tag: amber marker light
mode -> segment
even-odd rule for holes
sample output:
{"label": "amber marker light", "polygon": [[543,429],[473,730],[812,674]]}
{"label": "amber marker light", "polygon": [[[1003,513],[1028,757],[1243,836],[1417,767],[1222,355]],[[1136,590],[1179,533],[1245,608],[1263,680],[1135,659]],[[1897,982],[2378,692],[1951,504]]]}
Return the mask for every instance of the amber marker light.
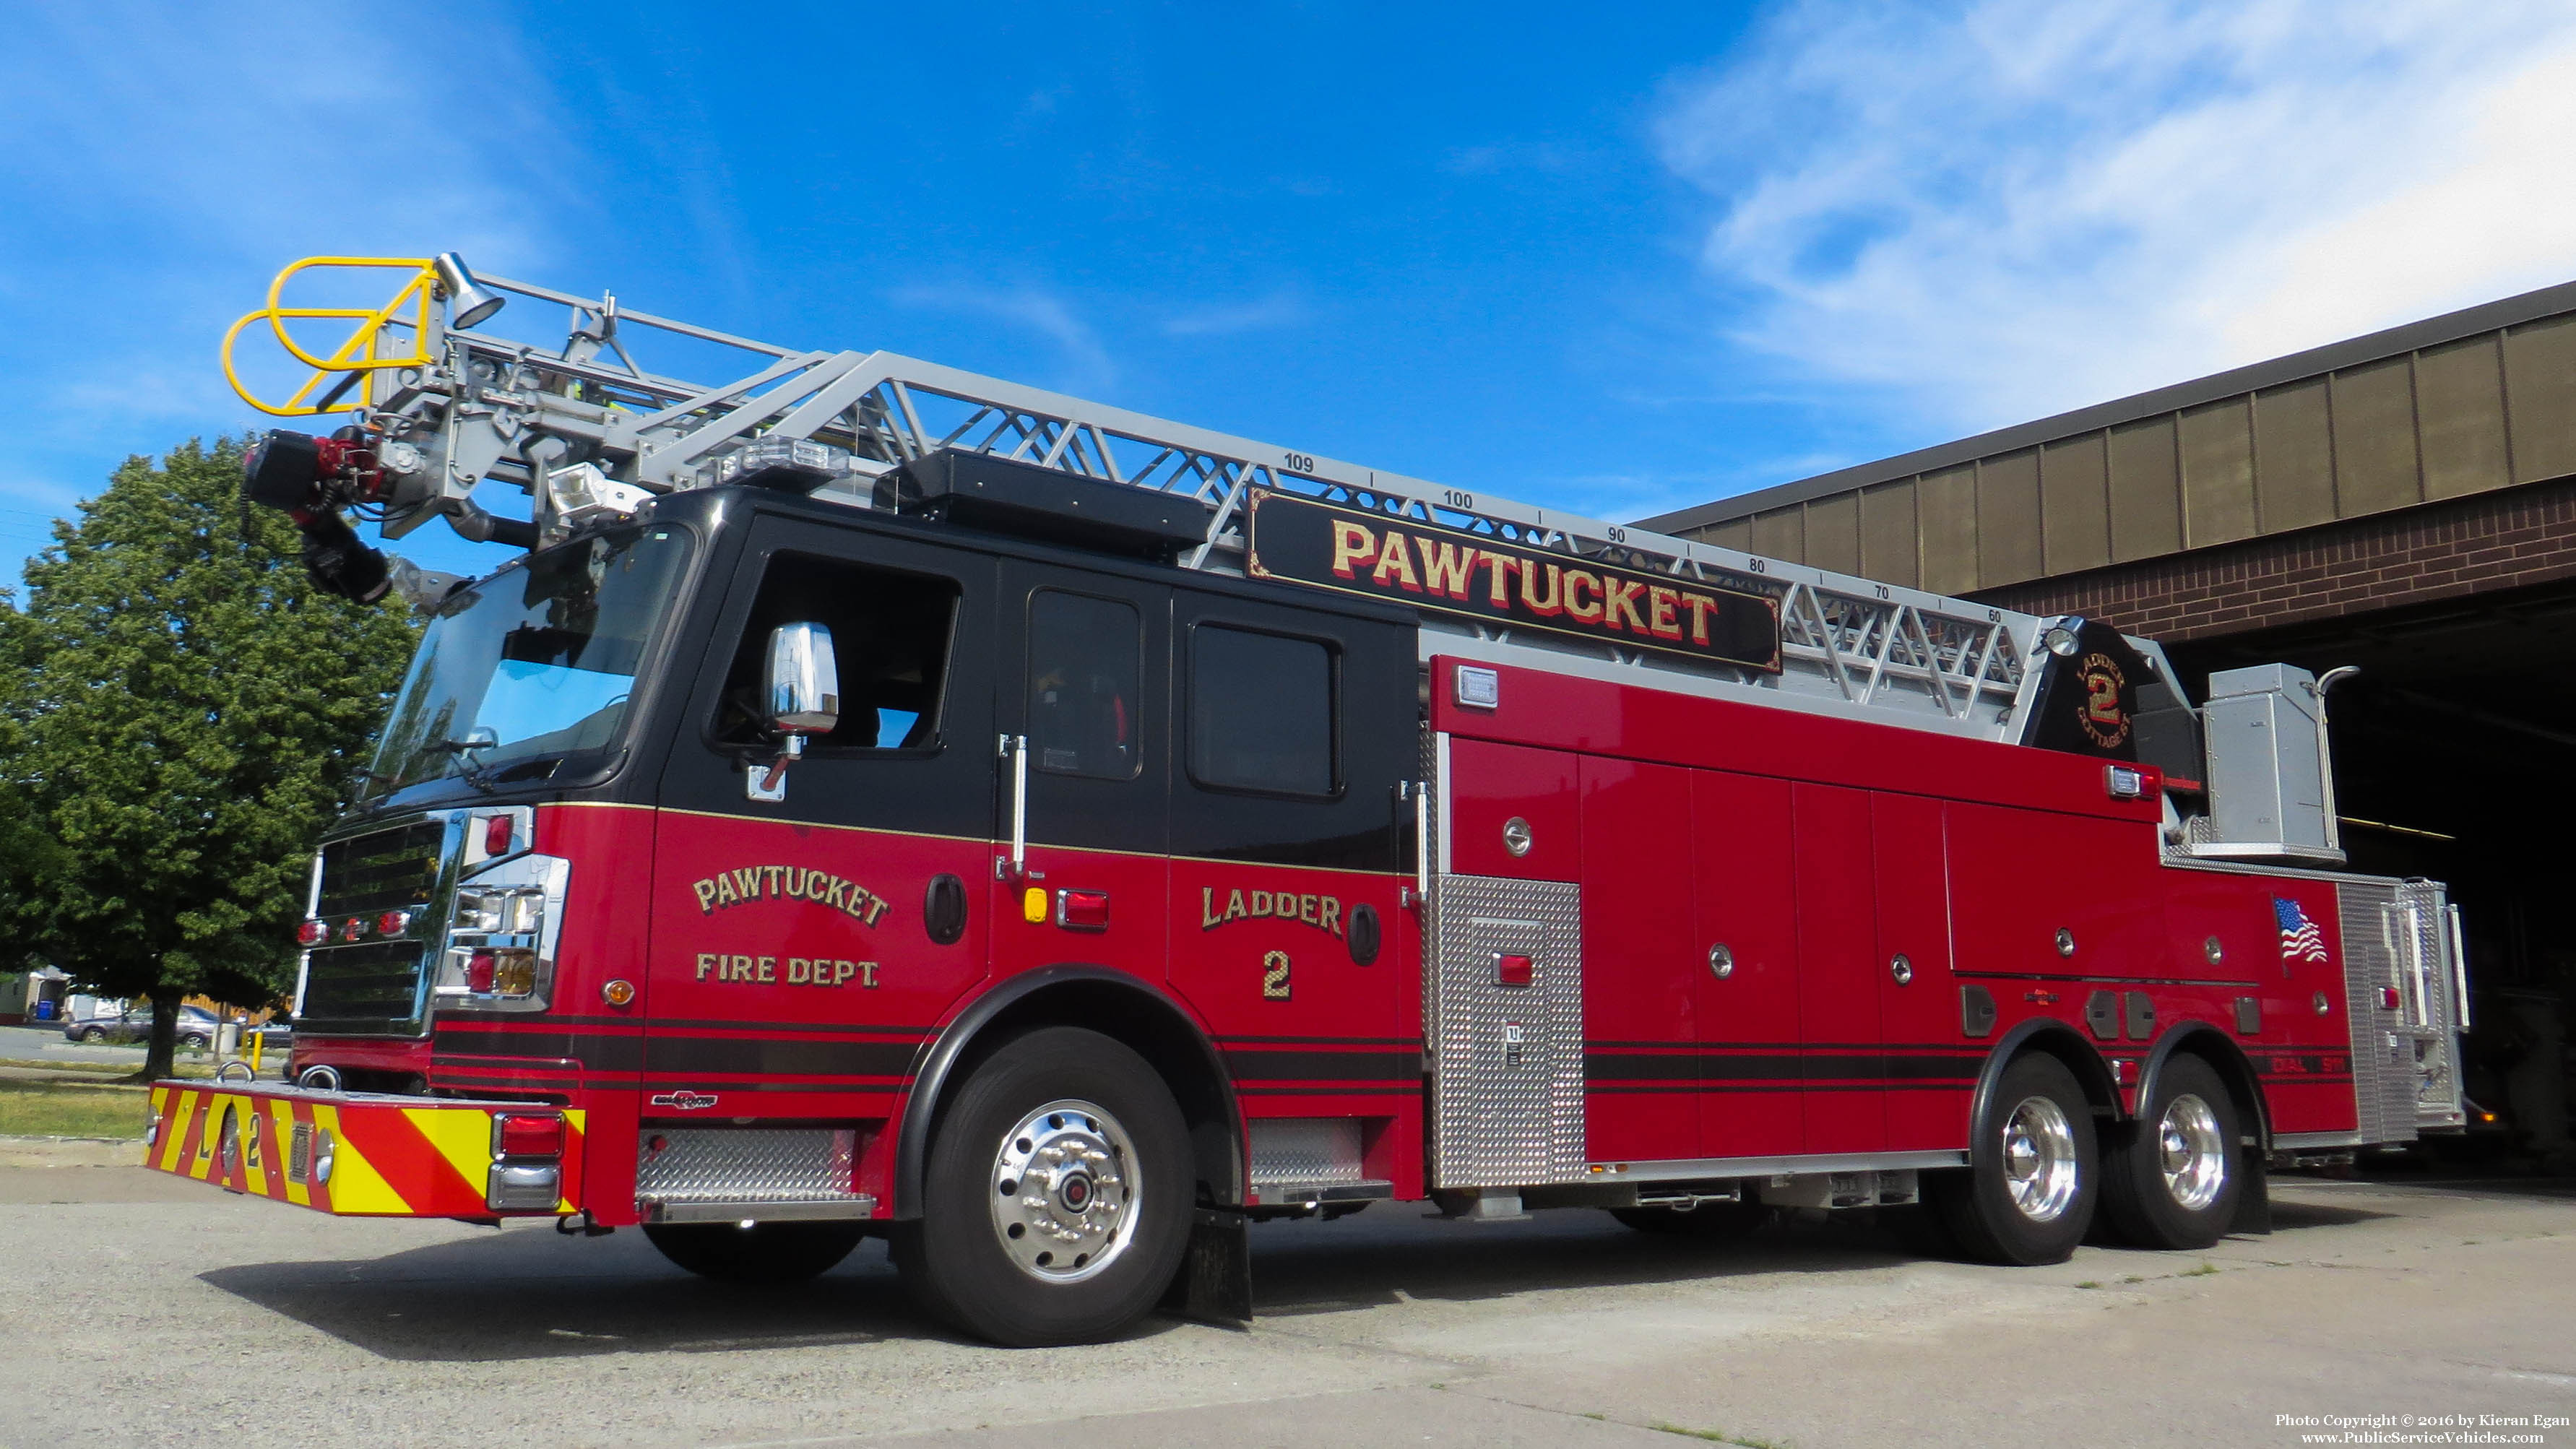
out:
{"label": "amber marker light", "polygon": [[630,1005],[636,997],[636,990],[632,982],[624,979],[614,979],[605,983],[601,989],[602,998],[609,1006],[622,1008]]}
{"label": "amber marker light", "polygon": [[1028,924],[1042,924],[1047,920],[1048,902],[1047,892],[1041,888],[1031,887],[1024,892],[1023,903],[1023,917]]}

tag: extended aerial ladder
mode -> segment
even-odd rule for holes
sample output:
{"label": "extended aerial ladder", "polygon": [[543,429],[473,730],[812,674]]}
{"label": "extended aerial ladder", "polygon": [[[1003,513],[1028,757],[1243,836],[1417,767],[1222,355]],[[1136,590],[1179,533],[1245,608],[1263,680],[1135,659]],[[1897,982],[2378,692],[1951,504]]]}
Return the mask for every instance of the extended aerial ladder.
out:
{"label": "extended aerial ladder", "polygon": [[[247,402],[276,416],[356,415],[317,460],[328,483],[307,514],[355,507],[397,538],[440,516],[468,538],[530,544],[669,492],[756,478],[865,508],[885,473],[944,448],[999,455],[1106,482],[1191,496],[1210,508],[1206,536],[1177,560],[1186,567],[1242,573],[1247,500],[1266,489],[1611,565],[1706,582],[1771,601],[1782,641],[1777,673],[1551,637],[1536,643],[1503,630],[1424,615],[1429,637],[1452,652],[1483,655],[1547,648],[1550,667],[1660,672],[1667,687],[1759,691],[1773,703],[2009,742],[2023,739],[2042,671],[2032,666],[2057,621],[1635,529],[1166,420],[886,352],[797,351],[521,281],[476,275],[453,253],[432,260],[317,257],[282,271],[265,308],[239,321],[226,341],[226,373]],[[286,306],[281,291],[299,272],[389,268],[405,278],[394,300],[379,309]],[[282,404],[257,398],[233,365],[241,334],[262,324],[312,376]],[[628,348],[638,332],[750,361],[744,375],[712,385],[646,370]],[[565,340],[548,346],[507,339],[488,326],[507,294],[569,309]],[[533,499],[529,523],[492,516],[475,499],[478,486],[513,483]],[[289,323],[354,323],[348,339],[326,354],[306,346]]]}

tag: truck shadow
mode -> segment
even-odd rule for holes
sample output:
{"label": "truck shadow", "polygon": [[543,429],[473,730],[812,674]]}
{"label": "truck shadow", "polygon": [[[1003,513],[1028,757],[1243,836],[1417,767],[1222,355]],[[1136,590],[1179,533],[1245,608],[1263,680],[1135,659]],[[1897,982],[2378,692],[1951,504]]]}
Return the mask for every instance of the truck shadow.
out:
{"label": "truck shadow", "polygon": [[[867,1242],[828,1275],[801,1285],[758,1287],[701,1280],[670,1266],[635,1232],[590,1242],[519,1228],[467,1237],[371,1260],[265,1263],[215,1269],[199,1275],[209,1285],[385,1359],[436,1362],[495,1362],[620,1353],[691,1353],[959,1339],[914,1310],[879,1243]],[[1923,1261],[1890,1226],[1847,1217],[1820,1222],[1778,1222],[1733,1241],[1634,1232],[1595,1211],[1550,1211],[1523,1222],[1473,1225],[1426,1220],[1421,1205],[1387,1204],[1339,1223],[1281,1222],[1252,1228],[1254,1298],[1260,1319],[1326,1315],[1416,1300],[1476,1301],[1545,1290],[1849,1272]],[[2394,1214],[2309,1203],[2275,1203],[2278,1232],[2347,1225]],[[1173,1332],[1176,1322],[1156,1316],[1133,1336]]]}
{"label": "truck shadow", "polygon": [[808,1283],[767,1288],[709,1281],[672,1268],[636,1232],[598,1241],[565,1240],[550,1232],[515,1230],[470,1237],[372,1260],[257,1264],[214,1269],[198,1276],[208,1284],[382,1358],[408,1361],[493,1362],[618,1353],[686,1353],[867,1344],[894,1338],[947,1338],[904,1297],[881,1243],[867,1242],[830,1273]]}

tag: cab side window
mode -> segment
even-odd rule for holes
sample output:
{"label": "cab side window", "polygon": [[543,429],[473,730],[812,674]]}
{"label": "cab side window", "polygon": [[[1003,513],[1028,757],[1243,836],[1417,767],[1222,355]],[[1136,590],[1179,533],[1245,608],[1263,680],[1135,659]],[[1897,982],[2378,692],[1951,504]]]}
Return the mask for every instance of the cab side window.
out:
{"label": "cab side window", "polygon": [[956,580],[783,552],[771,558],[747,627],[728,670],[717,734],[726,745],[751,745],[763,741],[755,706],[770,632],[782,623],[819,623],[831,631],[841,691],[839,723],[831,733],[812,742],[816,749],[850,751],[922,750],[937,746],[960,593]]}
{"label": "cab side window", "polygon": [[1340,787],[1338,669],[1335,651],[1323,642],[1202,623],[1190,635],[1187,764],[1191,779],[1204,788],[1323,798],[1333,795]]}
{"label": "cab side window", "polygon": [[1137,775],[1141,758],[1142,623],[1136,607],[1128,602],[1041,588],[1030,595],[1028,709],[1030,748],[1036,768],[1049,774],[1124,781]]}

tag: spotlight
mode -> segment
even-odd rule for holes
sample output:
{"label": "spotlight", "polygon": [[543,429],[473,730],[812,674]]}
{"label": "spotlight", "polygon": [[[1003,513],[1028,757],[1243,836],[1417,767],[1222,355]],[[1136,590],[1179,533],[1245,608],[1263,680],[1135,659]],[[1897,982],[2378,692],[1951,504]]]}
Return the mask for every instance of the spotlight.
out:
{"label": "spotlight", "polygon": [[487,320],[502,308],[506,299],[500,294],[485,287],[476,280],[458,253],[451,251],[437,255],[434,261],[442,292],[450,306],[450,327],[459,330],[470,329]]}
{"label": "spotlight", "polygon": [[2069,614],[2054,621],[2042,632],[2041,643],[2046,649],[2059,656],[2070,657],[2078,651],[2081,632],[2088,622],[2081,616]]}

